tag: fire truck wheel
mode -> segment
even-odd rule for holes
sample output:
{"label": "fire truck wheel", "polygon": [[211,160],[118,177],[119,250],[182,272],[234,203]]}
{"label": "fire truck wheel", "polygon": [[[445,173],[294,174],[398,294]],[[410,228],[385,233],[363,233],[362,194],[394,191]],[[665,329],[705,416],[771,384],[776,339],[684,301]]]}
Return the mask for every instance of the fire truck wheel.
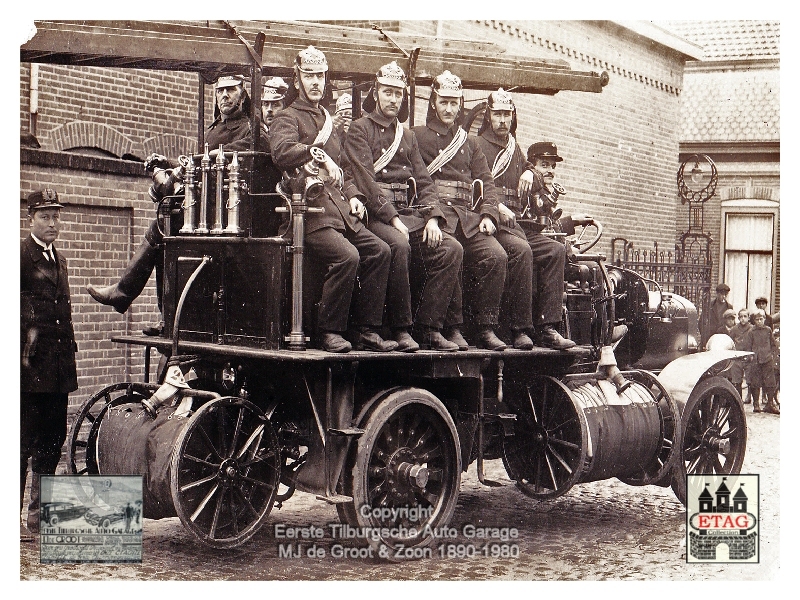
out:
{"label": "fire truck wheel", "polygon": [[[459,437],[453,419],[442,402],[428,391],[416,388],[402,388],[393,392],[374,406],[363,427],[365,433],[358,439],[351,481],[344,488],[352,491],[354,517],[359,527],[388,528],[390,535],[368,540],[378,558],[395,561],[426,557],[427,548],[436,538],[433,530],[447,526],[454,512],[460,485],[461,461]],[[345,510],[343,517],[349,521],[353,515]]]}
{"label": "fire truck wheel", "polygon": [[583,410],[577,407],[571,392],[561,381],[549,376],[539,376],[531,385],[515,385],[507,388],[505,397],[517,415],[514,425],[514,435],[504,441],[503,462],[509,477],[525,495],[537,499],[551,499],[566,493],[580,478],[584,464],[587,459],[588,437],[588,426]]}
{"label": "fire truck wheel", "polygon": [[67,439],[67,467],[69,472],[75,474],[99,474],[96,453],[96,439],[100,424],[109,409],[113,406],[129,403],[139,404],[143,399],[149,398],[159,386],[155,384],[124,382],[106,387],[96,393],[82,404],[71,426]]}
{"label": "fire truck wheel", "polygon": [[678,461],[672,475],[672,488],[677,498],[686,506],[686,474],[734,474],[739,473],[743,463],[746,448],[747,430],[745,411],[737,391],[726,378],[715,376],[700,381],[691,393],[682,414],[681,420],[683,429],[682,457]]}
{"label": "fire truck wheel", "polygon": [[225,397],[212,400],[201,406],[190,419],[178,438],[173,449],[170,478],[172,500],[180,520],[202,543],[215,548],[231,548],[241,545],[260,529],[272,509],[280,478],[280,448],[274,428],[263,412],[249,401],[236,397]]}

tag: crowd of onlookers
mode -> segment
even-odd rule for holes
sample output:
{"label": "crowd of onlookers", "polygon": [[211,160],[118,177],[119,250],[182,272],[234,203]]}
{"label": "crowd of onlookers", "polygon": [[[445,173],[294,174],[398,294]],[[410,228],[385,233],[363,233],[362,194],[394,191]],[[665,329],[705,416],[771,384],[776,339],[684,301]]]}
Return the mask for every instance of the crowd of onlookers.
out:
{"label": "crowd of onlookers", "polygon": [[[755,300],[756,309],[752,312],[744,307],[737,312],[727,298],[730,288],[727,284],[721,283],[716,288],[716,297],[711,301],[705,321],[704,344],[715,334],[722,334],[730,337],[736,350],[752,352],[752,354],[743,360],[731,361],[731,365],[724,373],[742,397],[745,404],[753,403],[753,412],[765,412],[780,415],[780,404],[778,399],[780,358],[779,313],[771,314],[767,313],[768,298],[761,296]],[[744,389],[745,382],[747,390],[745,396]]]}

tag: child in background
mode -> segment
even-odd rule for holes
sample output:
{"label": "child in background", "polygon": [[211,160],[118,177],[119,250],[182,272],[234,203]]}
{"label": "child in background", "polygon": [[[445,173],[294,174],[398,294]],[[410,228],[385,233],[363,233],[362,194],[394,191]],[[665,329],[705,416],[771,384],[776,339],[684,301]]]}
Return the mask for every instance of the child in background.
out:
{"label": "child in background", "polygon": [[766,400],[763,411],[774,414],[781,414],[776,402],[775,357],[777,349],[771,328],[765,324],[766,315],[763,310],[756,310],[754,316],[755,326],[743,336],[743,350],[754,352],[755,356],[749,357],[751,361],[749,372],[748,386],[752,388],[752,399],[754,407],[754,412],[761,412],[760,401],[760,388],[764,389]]}
{"label": "child in background", "polygon": [[[736,350],[743,350],[744,335],[753,327],[750,323],[748,310],[744,308],[738,312],[738,321],[728,333],[735,343]],[[731,381],[743,398],[745,403],[751,403],[750,387],[749,386],[746,400],[742,393],[745,376],[745,363],[741,360],[732,361],[731,370]]]}

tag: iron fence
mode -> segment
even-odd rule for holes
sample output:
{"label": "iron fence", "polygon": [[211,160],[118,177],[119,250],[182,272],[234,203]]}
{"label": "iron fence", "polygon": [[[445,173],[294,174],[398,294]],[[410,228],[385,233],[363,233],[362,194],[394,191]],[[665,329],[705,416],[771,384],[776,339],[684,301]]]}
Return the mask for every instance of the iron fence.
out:
{"label": "iron fence", "polygon": [[652,250],[643,250],[634,248],[634,244],[624,238],[613,238],[612,243],[612,260],[614,264],[634,271],[646,278],[656,281],[664,291],[677,294],[690,300],[698,309],[698,316],[703,323],[702,316],[710,301],[711,293],[711,278],[712,264],[710,252],[711,238],[705,234],[684,234],[673,250],[660,250],[656,242]]}

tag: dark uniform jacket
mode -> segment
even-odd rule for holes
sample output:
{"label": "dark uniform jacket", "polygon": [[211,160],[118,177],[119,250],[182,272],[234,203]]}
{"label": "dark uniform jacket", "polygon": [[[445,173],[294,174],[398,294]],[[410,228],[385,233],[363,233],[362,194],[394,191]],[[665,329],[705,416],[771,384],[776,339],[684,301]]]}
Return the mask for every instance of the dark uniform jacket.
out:
{"label": "dark uniform jacket", "polygon": [[[206,131],[205,140],[209,146],[210,151],[218,148],[221,143],[225,151],[249,151],[251,143],[251,124],[249,114],[242,112],[237,116],[223,121],[219,116]],[[262,131],[256,150],[269,153],[269,146]]]}
{"label": "dark uniform jacket", "polygon": [[[507,188],[516,192],[519,182],[519,178],[528,167],[526,158],[518,144],[516,144],[512,159],[505,172],[497,178],[493,180],[499,203],[503,203],[518,214],[519,210],[507,202],[502,193],[502,188]],[[501,140],[490,128],[477,137],[490,170],[497,156],[506,147],[506,142]],[[499,229],[513,233],[522,239],[526,239],[524,232],[518,224],[513,228],[500,224]],[[515,202],[519,202],[519,198],[514,197]]]}
{"label": "dark uniform jacket", "polygon": [[[411,232],[421,230],[431,217],[440,217],[440,227],[444,226],[445,217],[439,207],[435,186],[422,159],[414,132],[404,128],[399,147],[387,166],[375,173],[372,165],[393,143],[396,132],[396,119],[390,119],[374,111],[366,116],[352,122],[345,142],[344,163],[343,167],[350,172],[357,188],[365,193],[368,212],[371,219],[377,219],[387,224],[398,215]],[[402,208],[398,210],[386,193],[375,182],[406,184],[410,176],[415,178],[418,198],[414,201],[414,208]]]}
{"label": "dark uniform jacket", "polygon": [[21,392],[36,393],[68,393],[78,389],[75,356],[77,349],[75,341],[71,313],[71,305],[66,258],[54,249],[54,255],[58,264],[58,269],[48,268],[49,263],[42,253],[42,248],[30,235],[21,242],[21,350],[25,347],[29,331],[35,330],[36,340],[31,350],[30,367],[21,367]]}
{"label": "dark uniform jacket", "polygon": [[[269,142],[272,152],[272,160],[280,170],[286,171],[301,167],[312,159],[310,152],[310,146],[325,123],[325,116],[321,108],[314,106],[303,98],[297,98],[291,105],[278,113],[271,124]],[[326,192],[314,201],[314,206],[324,207],[324,213],[307,213],[305,228],[308,233],[327,227],[343,231],[347,228],[353,231],[360,231],[363,225],[350,211],[349,198],[362,196],[347,172],[344,173],[343,194],[331,184],[326,183],[325,188]],[[334,128],[327,141],[322,148],[337,165],[341,166],[340,160],[341,148],[340,140]]]}
{"label": "dark uniform jacket", "polygon": [[[455,233],[459,221],[466,237],[470,238],[479,232],[479,224],[483,217],[491,217],[497,225],[499,218],[495,189],[485,156],[476,137],[470,135],[454,157],[446,164],[431,175],[433,180],[452,180],[471,184],[474,179],[482,179],[484,186],[484,199],[479,209],[479,214],[462,205],[448,199],[440,198],[440,207],[447,221],[441,229],[451,234]],[[448,128],[435,116],[428,120],[426,125],[412,128],[417,138],[422,159],[428,165],[450,144],[457,130],[456,123]]]}

